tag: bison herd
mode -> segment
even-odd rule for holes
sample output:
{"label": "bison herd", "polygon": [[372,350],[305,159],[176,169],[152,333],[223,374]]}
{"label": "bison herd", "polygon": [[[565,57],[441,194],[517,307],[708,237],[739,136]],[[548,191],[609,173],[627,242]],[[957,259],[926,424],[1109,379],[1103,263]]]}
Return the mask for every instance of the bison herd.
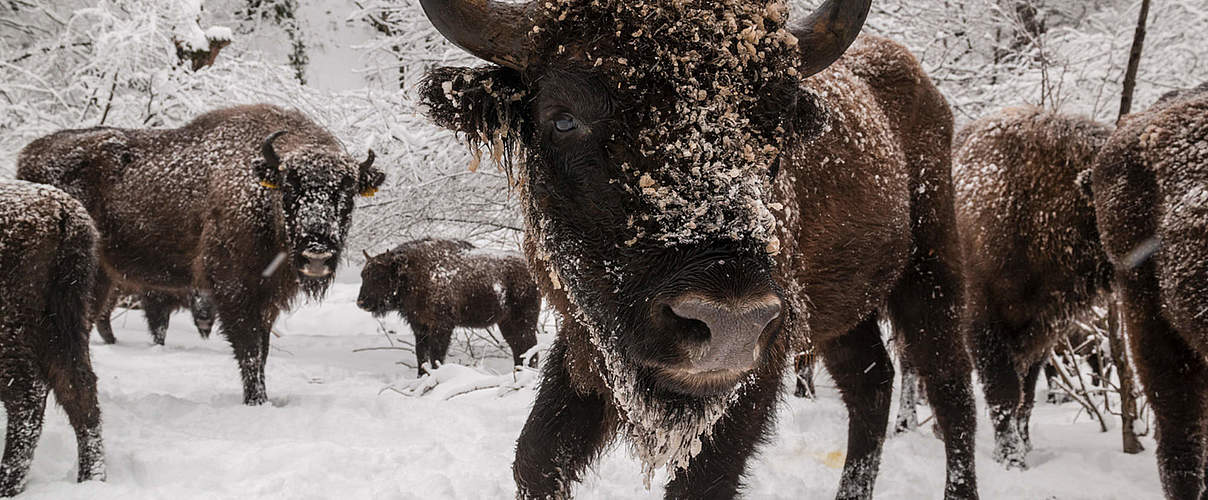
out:
{"label": "bison herd", "polygon": [[[859,34],[870,7],[869,0],[828,0],[801,22],[792,24],[784,1],[574,0],[518,3],[475,0],[420,0],[431,22],[447,39],[491,65],[433,69],[419,90],[432,120],[491,152],[514,181],[525,223],[524,257],[478,249],[464,240],[422,239],[366,259],[357,306],[374,315],[399,312],[413,328],[419,368],[444,362],[454,327],[498,325],[517,365],[535,362],[537,319],[543,297],[562,317],[555,341],[543,357],[540,391],[517,443],[513,472],[520,498],[566,498],[608,444],[624,439],[650,475],[668,469],[667,498],[730,498],[740,493],[748,460],[770,435],[790,358],[821,359],[849,410],[848,447],[837,498],[872,498],[889,418],[894,369],[877,323],[892,323],[902,355],[925,392],[947,455],[945,499],[976,499],[974,370],[979,374],[995,436],[993,458],[1007,467],[1026,467],[1034,392],[1042,362],[1069,322],[1102,292],[1118,295],[1139,374],[1156,415],[1159,470],[1168,499],[1197,499],[1204,493],[1208,417],[1208,86],[1170,93],[1147,111],[1126,116],[1117,127],[1030,107],[1010,108],[975,121],[956,134],[949,105],[911,54],[894,41]],[[53,390],[77,434],[80,480],[105,479],[98,403],[87,345],[91,326],[111,344],[110,313],[118,296],[140,297],[154,342],[162,345],[170,312],[189,307],[203,337],[216,324],[233,349],[248,406],[267,403],[264,372],[273,322],[297,297],[322,298],[343,256],[357,196],[372,196],[385,180],[372,151],[358,161],[329,132],[299,112],[261,104],[214,110],[177,129],[96,128],[61,131],[31,142],[17,158],[18,181],[0,182],[0,393],[8,415],[0,494],[21,492],[41,427],[47,392]]]}

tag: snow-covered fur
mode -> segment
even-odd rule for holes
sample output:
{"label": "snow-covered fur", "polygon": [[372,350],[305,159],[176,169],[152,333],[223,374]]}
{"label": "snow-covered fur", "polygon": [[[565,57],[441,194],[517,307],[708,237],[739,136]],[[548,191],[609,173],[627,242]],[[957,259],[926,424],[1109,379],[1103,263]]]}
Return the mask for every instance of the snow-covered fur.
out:
{"label": "snow-covered fur", "polygon": [[[961,289],[950,170],[951,113],[914,58],[901,45],[871,36],[858,41],[839,62],[806,80],[803,67],[814,50],[789,31],[785,2],[561,0],[537,3],[528,67],[440,70],[432,73],[422,94],[437,122],[488,148],[515,173],[526,221],[525,249],[539,286],[565,319],[545,367],[540,393],[518,444],[514,472],[521,498],[565,497],[602,449],[623,435],[650,474],[657,467],[669,468],[668,498],[723,498],[737,495],[748,458],[767,435],[790,353],[817,348],[841,389],[851,417],[847,457],[839,497],[871,498],[888,419],[893,370],[877,327],[878,308],[885,306],[906,333],[910,355],[924,377],[947,441],[949,497],[976,498],[972,447],[975,423],[969,359],[959,328]],[[703,375],[691,369],[715,344],[729,341],[699,320],[676,313],[676,302],[687,295],[745,308],[778,300],[780,316],[743,332],[756,347],[737,349],[727,368]],[[825,25],[799,35],[830,33]]]}
{"label": "snow-covered fur", "polygon": [[1032,107],[1008,108],[971,123],[958,133],[953,157],[958,221],[964,260],[968,325],[975,361],[983,384],[996,438],[994,458],[1008,467],[1026,467],[1028,422],[1033,405],[1035,384],[1048,352],[1067,330],[1069,316],[1089,307],[1098,292],[1106,288],[1111,271],[1100,242],[1088,182],[1094,158],[1111,132],[1111,127],[1084,118],[1064,115]]}
{"label": "snow-covered fur", "polygon": [[1199,499],[1205,490],[1204,462],[1208,454],[1208,87],[1195,91],[1185,91],[1146,111],[1126,116],[1098,156],[1093,177],[1096,213],[1105,249],[1115,267],[1115,283],[1122,301],[1126,331],[1144,389],[1157,418],[1157,458],[1164,491],[1168,499]]}
{"label": "snow-covered fur", "polygon": [[521,365],[525,354],[536,345],[536,331],[542,298],[523,258],[518,254],[475,249],[471,243],[458,240],[422,239],[401,244],[388,252],[369,258],[362,271],[362,285],[357,302],[358,306],[376,315],[398,312],[408,321],[415,335],[415,347],[420,377],[424,374],[424,363],[434,366],[443,363],[455,327],[485,328],[495,324],[512,351],[514,364]]}
{"label": "snow-covered fur", "polygon": [[[182,293],[148,290],[131,296],[137,300],[146,317],[149,331],[155,344],[164,345],[171,314],[177,310],[186,308],[190,310],[196,328],[203,339],[208,338],[211,332],[214,321],[214,308],[212,300],[206,292],[193,291],[189,293]],[[130,292],[123,290],[118,293],[110,293],[108,304],[97,304],[95,319],[97,332],[106,343],[115,343],[110,317],[120,298]]]}
{"label": "snow-covered fur", "polygon": [[244,402],[252,405],[265,403],[264,365],[269,349],[270,328],[281,309],[287,307],[300,291],[313,298],[320,297],[330,283],[348,231],[356,194],[371,194],[384,178],[369,160],[359,165],[330,133],[299,112],[266,105],[248,105],[207,112],[181,128],[164,130],[100,128],[61,131],[30,143],[18,156],[18,177],[56,185],[81,200],[95,220],[102,238],[98,253],[104,272],[97,277],[96,303],[105,304],[114,287],[184,294],[193,289],[211,293],[224,335],[232,345],[243,377]]}
{"label": "snow-covered fur", "polygon": [[90,296],[97,267],[95,246],[99,236],[82,204],[54,187],[19,181],[0,180],[0,397],[7,413],[7,430],[3,460],[0,464],[0,496],[12,496],[24,489],[33,453],[42,430],[47,392],[52,389],[75,431],[78,443],[78,480],[105,480],[106,472],[101,436],[101,417],[96,394],[96,380],[89,357],[88,340]]}

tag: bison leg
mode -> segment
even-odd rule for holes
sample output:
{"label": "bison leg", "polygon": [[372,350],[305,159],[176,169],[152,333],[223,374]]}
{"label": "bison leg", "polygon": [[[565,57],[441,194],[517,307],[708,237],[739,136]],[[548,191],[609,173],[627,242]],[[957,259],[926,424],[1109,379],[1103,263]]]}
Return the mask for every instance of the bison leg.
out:
{"label": "bison leg", "polygon": [[[250,406],[262,405],[268,401],[265,385],[265,364],[268,356],[270,331],[277,311],[269,306],[261,306],[245,303],[246,299],[228,299],[219,297],[218,310],[222,325],[222,331],[233,348],[234,354],[240,369],[243,386],[243,403]],[[269,309],[268,313],[263,311]]]}
{"label": "bison leg", "polygon": [[688,467],[677,471],[675,477],[666,486],[665,499],[712,499],[735,498],[741,486],[741,480],[747,461],[769,429],[775,407],[781,380],[777,376],[774,380],[758,379],[750,383],[747,389],[731,407],[730,411],[715,424],[711,436],[704,437],[700,452],[692,458]]}
{"label": "bison leg", "polygon": [[98,333],[106,344],[115,344],[116,340],[112,329],[110,317],[116,304],[117,296],[113,289],[111,282],[104,272],[97,272],[93,293],[93,303],[97,305],[93,317]]}
{"label": "bison leg", "polygon": [[927,235],[916,236],[915,255],[900,283],[891,295],[889,305],[895,328],[903,334],[903,353],[920,378],[946,448],[947,473],[944,497],[949,500],[978,498],[974,457],[974,439],[976,428],[976,413],[971,378],[972,367],[960,323],[962,298],[957,258],[951,254],[957,248],[954,235],[929,243]]}
{"label": "bison leg", "polygon": [[580,480],[582,474],[612,437],[613,429],[606,417],[609,411],[607,398],[595,393],[581,393],[573,387],[565,363],[566,350],[565,341],[560,337],[554,343],[545,364],[537,398],[517,443],[513,472],[518,492],[517,497],[524,499],[569,498],[572,486]]}
{"label": "bison leg", "polygon": [[1035,404],[1035,393],[1040,373],[1046,362],[1042,361],[1033,365],[1028,371],[1023,381],[1023,398],[1019,408],[1017,426],[1018,431],[1022,440],[1025,452],[1030,452],[1033,448],[1030,436],[1030,420]]}
{"label": "bison leg", "polygon": [[177,299],[169,295],[156,292],[145,292],[140,298],[143,309],[153,341],[156,345],[164,345],[171,314],[177,305]]}
{"label": "bison leg", "polygon": [[1197,351],[1184,340],[1163,316],[1151,259],[1137,270],[1138,277],[1127,272],[1118,274],[1117,282],[1121,284],[1125,328],[1145,392],[1156,415],[1157,460],[1165,497],[1171,499],[1200,499],[1205,490],[1205,458],[1208,448],[1205,425],[1208,400],[1208,365]]}
{"label": "bison leg", "polygon": [[429,339],[428,343],[429,353],[429,359],[433,367],[439,366],[444,363],[451,341],[453,330],[453,326],[439,326],[429,330]]}
{"label": "bison leg", "polygon": [[1026,469],[1026,450],[1019,427],[1024,382],[1015,367],[1013,354],[1003,340],[1013,336],[1000,321],[976,319],[971,322],[971,333],[975,339],[976,350],[975,357],[995,435],[995,447],[993,458],[1007,469],[1017,468]]}
{"label": "bison leg", "polygon": [[106,469],[101,434],[101,415],[97,399],[96,380],[85,345],[81,346],[84,350],[75,356],[70,356],[65,351],[53,361],[49,372],[51,385],[57,401],[63,408],[75,432],[77,440],[79,469],[77,481],[97,480],[102,481],[106,479]]}
{"label": "bison leg", "polygon": [[837,495],[837,499],[871,499],[879,468],[881,453],[887,427],[894,372],[889,355],[881,339],[874,314],[851,330],[824,347],[822,352],[825,366],[836,382],[848,411],[849,423],[846,461]]}
{"label": "bison leg", "polygon": [[900,370],[902,375],[900,384],[899,409],[894,430],[895,435],[918,428],[919,424],[917,408],[919,404],[919,386],[917,373],[909,364],[908,360],[903,356],[900,362]]}
{"label": "bison leg", "polygon": [[[430,357],[431,331],[427,326],[417,323],[411,325],[415,340],[415,350],[416,360],[417,378],[426,375],[424,365],[431,362]],[[428,366],[434,367],[432,364]]]}
{"label": "bison leg", "polygon": [[0,361],[0,395],[7,413],[7,431],[3,458],[0,464],[0,496],[13,496],[24,489],[33,455],[42,430],[46,396],[48,389],[40,370],[33,363],[34,353],[27,351],[13,353],[5,352],[6,359]]}
{"label": "bison leg", "polygon": [[[518,319],[512,319],[499,323],[500,332],[512,351],[514,366],[524,365],[523,355],[537,344],[535,316],[530,322],[528,318]],[[531,361],[529,366],[534,366]]]}

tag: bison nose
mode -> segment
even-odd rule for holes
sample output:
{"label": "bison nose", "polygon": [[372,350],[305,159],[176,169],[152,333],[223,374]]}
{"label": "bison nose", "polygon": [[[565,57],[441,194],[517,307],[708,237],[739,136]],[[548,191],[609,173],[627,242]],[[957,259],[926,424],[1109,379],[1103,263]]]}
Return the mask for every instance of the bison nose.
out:
{"label": "bison nose", "polygon": [[334,255],[334,253],[325,251],[319,252],[307,250],[302,252],[302,257],[307,261],[304,265],[301,271],[305,276],[316,278],[326,277],[332,273],[331,266],[327,263]]}
{"label": "bison nose", "polygon": [[760,355],[760,337],[769,324],[780,315],[782,308],[781,300],[772,292],[736,300],[719,301],[689,294],[670,300],[667,304],[674,315],[682,319],[699,321],[708,329],[709,337],[706,342],[691,349],[689,364],[686,368],[691,372],[700,373],[716,371],[745,371],[754,367]]}

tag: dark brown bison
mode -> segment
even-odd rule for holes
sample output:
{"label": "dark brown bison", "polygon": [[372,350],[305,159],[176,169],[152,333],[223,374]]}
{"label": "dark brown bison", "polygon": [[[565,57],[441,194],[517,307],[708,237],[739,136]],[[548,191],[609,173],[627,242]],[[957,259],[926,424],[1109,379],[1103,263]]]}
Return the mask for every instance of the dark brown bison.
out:
{"label": "dark brown bison", "polygon": [[1124,325],[1144,389],[1157,418],[1157,458],[1164,491],[1168,499],[1203,499],[1208,428],[1208,221],[1208,86],[1196,91],[1187,91],[1166,97],[1148,111],[1126,116],[1097,157],[1093,178],[1096,211],[1103,244],[1115,268],[1115,282],[1123,308]]}
{"label": "dark brown bison", "polygon": [[[190,311],[196,328],[203,339],[208,339],[214,322],[214,306],[208,292],[194,291],[187,293],[166,292],[149,290],[130,297],[137,297],[138,306],[143,310],[153,342],[158,345],[164,345],[171,313],[187,307]],[[110,293],[108,302],[105,306],[98,305],[94,319],[98,333],[107,344],[116,343],[111,324],[111,315],[125,291],[121,293]]]}
{"label": "dark brown bison", "polygon": [[749,457],[767,436],[790,353],[816,347],[850,410],[848,448],[838,498],[871,498],[887,428],[893,367],[876,325],[882,305],[906,337],[909,355],[923,377],[947,442],[947,498],[976,498],[973,441],[976,421],[970,375],[972,365],[960,329],[962,294],[950,164],[952,112],[915,60],[900,44],[869,37],[852,47],[870,6],[868,1],[829,0],[792,31],[784,1],[582,0],[512,3],[471,0],[422,0],[428,18],[449,40],[496,66],[435,69],[421,93],[435,121],[488,148],[512,172],[526,220],[525,250],[538,285],[564,319],[545,365],[539,394],[518,443],[514,472],[520,498],[566,497],[607,443],[625,436],[648,473],[664,465],[672,475],[665,494],[672,498],[715,498],[736,496]]}
{"label": "dark brown bison", "polygon": [[536,333],[541,297],[524,261],[517,255],[475,249],[469,242],[457,240],[423,239],[402,244],[388,252],[368,258],[361,274],[362,284],[357,302],[359,307],[378,316],[391,312],[400,312],[414,331],[418,374],[423,376],[425,362],[433,366],[444,362],[454,327],[486,328],[496,324],[512,352],[515,365],[522,365],[525,353],[536,345]]}
{"label": "dark brown bison", "polygon": [[13,496],[24,489],[33,455],[42,430],[47,394],[52,389],[75,431],[78,445],[78,481],[106,479],[106,471],[101,434],[101,414],[97,403],[96,378],[91,367],[88,344],[90,296],[97,268],[95,247],[98,236],[85,209],[72,197],[53,187],[18,181],[0,181],[0,270],[0,337],[0,396],[8,418],[3,460],[0,464],[0,496]]}
{"label": "dark brown bison", "polygon": [[101,128],[61,131],[28,144],[18,156],[18,177],[57,185],[83,202],[96,222],[101,238],[99,257],[105,273],[98,276],[96,303],[105,304],[114,287],[182,294],[192,289],[211,293],[223,333],[232,345],[242,375],[245,404],[265,404],[264,365],[269,349],[270,328],[280,311],[288,306],[300,290],[313,299],[321,296],[330,284],[350,223],[356,194],[372,192],[383,180],[383,174],[372,166],[372,157],[359,165],[330,133],[299,112],[266,105],[251,105],[208,112],[179,129],[153,130]]}
{"label": "dark brown bison", "polygon": [[1051,349],[1068,331],[1070,316],[1087,309],[1100,291],[1106,288],[1112,273],[1099,240],[1092,197],[1082,182],[1088,180],[1095,156],[1111,132],[1111,128],[1084,118],[1063,115],[1032,107],[1009,108],[971,123],[958,134],[953,155],[957,205],[957,217],[965,263],[966,309],[973,351],[996,436],[994,458],[1008,467],[1026,468],[1025,457],[1031,446],[1028,429],[1037,378]]}

